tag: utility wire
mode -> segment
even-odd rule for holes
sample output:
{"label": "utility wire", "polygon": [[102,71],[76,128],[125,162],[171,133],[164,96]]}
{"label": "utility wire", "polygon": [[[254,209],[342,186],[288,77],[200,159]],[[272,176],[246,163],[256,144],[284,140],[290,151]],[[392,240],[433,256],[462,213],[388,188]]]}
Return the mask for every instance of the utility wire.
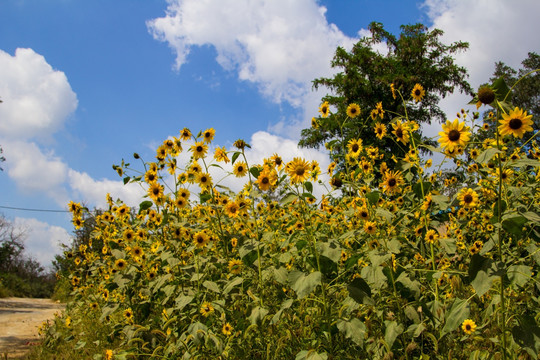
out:
{"label": "utility wire", "polygon": [[25,211],[44,212],[48,212],[63,213],[67,213],[70,211],[64,210],[60,210],[42,209],[22,208],[17,207],[1,206],[0,206],[0,208],[6,209],[17,210]]}

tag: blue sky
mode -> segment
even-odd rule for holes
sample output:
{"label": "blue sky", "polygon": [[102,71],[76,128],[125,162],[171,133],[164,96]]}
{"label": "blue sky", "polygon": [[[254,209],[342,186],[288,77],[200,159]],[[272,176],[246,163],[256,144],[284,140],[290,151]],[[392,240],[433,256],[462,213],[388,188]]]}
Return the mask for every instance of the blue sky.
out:
{"label": "blue sky", "polygon": [[[0,174],[0,206],[61,210],[69,200],[81,201],[91,207],[103,205],[107,191],[133,205],[139,200],[140,190],[122,186],[111,165],[137,152],[150,160],[156,146],[169,136],[175,136],[185,126],[197,131],[212,127],[216,129],[215,143],[228,147],[239,137],[255,145],[249,156],[255,163],[277,151],[285,158],[301,156],[326,162],[325,153],[296,148],[300,129],[307,127],[323,93],[312,93],[310,83],[315,77],[331,76],[330,60],[337,45],[349,47],[363,35],[370,21],[381,21],[390,32],[398,33],[400,24],[419,23],[443,29],[445,43],[462,40],[471,42],[471,49],[456,60],[469,69],[471,85],[477,86],[491,75],[494,61],[501,60],[516,68],[529,51],[540,52],[539,29],[534,15],[540,10],[535,0],[503,1],[428,0],[422,1],[380,0],[317,1],[313,0],[114,0],[3,0],[0,6],[0,100],[0,141],[7,159]],[[27,230],[27,250],[40,261],[47,263],[58,250],[57,241],[67,242],[72,230],[67,214],[0,209],[0,213]],[[467,100],[458,96],[444,101],[443,108],[455,113]]]}

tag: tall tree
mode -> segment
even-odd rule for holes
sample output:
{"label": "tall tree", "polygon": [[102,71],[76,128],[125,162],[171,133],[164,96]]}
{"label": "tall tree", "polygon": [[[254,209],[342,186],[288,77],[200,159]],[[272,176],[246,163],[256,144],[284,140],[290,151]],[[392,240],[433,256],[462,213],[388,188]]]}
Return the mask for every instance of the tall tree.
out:
{"label": "tall tree", "polygon": [[[331,156],[339,163],[343,163],[346,144],[352,139],[362,139],[364,146],[371,145],[378,146],[387,161],[393,154],[401,155],[405,152],[390,132],[394,129],[389,125],[396,120],[396,114],[404,114],[403,102],[391,89],[391,84],[401,93],[406,100],[411,98],[411,92],[416,84],[420,84],[425,92],[421,101],[409,103],[406,108],[410,119],[420,123],[431,123],[432,119],[445,121],[445,113],[437,106],[440,99],[453,92],[455,88],[472,95],[472,89],[466,80],[467,74],[466,69],[455,64],[452,55],[468,48],[468,43],[461,42],[445,45],[439,41],[443,31],[436,29],[429,31],[427,27],[421,24],[401,26],[401,34],[397,37],[386,31],[381,23],[373,22],[369,27],[372,37],[365,37],[355,44],[350,52],[338,46],[331,67],[341,69],[333,78],[318,78],[313,81],[313,88],[325,87],[332,92],[321,99],[337,110],[329,113],[327,117],[321,116],[313,119],[312,127],[302,130],[302,135],[299,145],[303,147],[317,148],[328,142],[332,142]],[[353,118],[346,116],[347,108],[352,102],[360,106],[361,115]],[[381,139],[377,138],[373,128],[378,121],[388,129],[387,135]],[[381,54],[374,47],[385,42],[388,49],[387,54]],[[377,108],[378,102],[382,102],[383,116]],[[374,110],[377,116],[370,116]]]}

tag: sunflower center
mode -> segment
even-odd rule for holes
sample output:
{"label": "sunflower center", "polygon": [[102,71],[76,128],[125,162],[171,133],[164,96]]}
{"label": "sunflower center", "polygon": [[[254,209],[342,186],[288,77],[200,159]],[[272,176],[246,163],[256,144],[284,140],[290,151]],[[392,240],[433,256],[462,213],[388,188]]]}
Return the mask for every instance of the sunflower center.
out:
{"label": "sunflower center", "polygon": [[458,130],[452,129],[448,134],[448,136],[449,140],[454,142],[459,140],[460,138],[460,132]]}
{"label": "sunflower center", "polygon": [[418,89],[415,90],[415,95],[418,96],[422,95],[421,94],[421,91]]}
{"label": "sunflower center", "polygon": [[472,195],[468,194],[464,196],[464,202],[466,203],[470,203],[474,200],[473,199]]}
{"label": "sunflower center", "polygon": [[265,176],[262,180],[263,185],[264,184],[268,184],[269,183],[269,179],[266,177]]}
{"label": "sunflower center", "polygon": [[305,172],[305,169],[300,167],[301,168],[297,168],[295,172],[295,174],[299,176],[303,176]]}
{"label": "sunflower center", "polygon": [[514,118],[509,121],[509,127],[513,130],[517,130],[521,128],[523,123],[522,124],[522,120],[518,118]]}
{"label": "sunflower center", "polygon": [[403,131],[401,129],[397,129],[396,132],[396,136],[399,138],[403,137]]}
{"label": "sunflower center", "polygon": [[354,144],[352,147],[352,151],[355,152],[356,152],[360,149],[359,148],[358,144]]}
{"label": "sunflower center", "polygon": [[201,183],[203,183],[207,182],[207,178],[203,176],[202,178],[201,176]]}
{"label": "sunflower center", "polygon": [[388,183],[389,187],[393,187],[396,186],[397,182],[395,178],[392,178],[388,180]]}

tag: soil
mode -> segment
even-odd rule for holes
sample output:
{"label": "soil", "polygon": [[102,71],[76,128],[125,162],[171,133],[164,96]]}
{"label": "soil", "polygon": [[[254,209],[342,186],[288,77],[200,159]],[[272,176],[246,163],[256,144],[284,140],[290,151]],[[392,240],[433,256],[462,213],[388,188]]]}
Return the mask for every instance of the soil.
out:
{"label": "soil", "polygon": [[29,351],[31,346],[39,342],[38,329],[45,321],[54,319],[54,313],[61,312],[66,305],[47,299],[13,298],[0,298],[0,357],[2,360],[7,359],[15,359],[23,357],[25,353]]}

